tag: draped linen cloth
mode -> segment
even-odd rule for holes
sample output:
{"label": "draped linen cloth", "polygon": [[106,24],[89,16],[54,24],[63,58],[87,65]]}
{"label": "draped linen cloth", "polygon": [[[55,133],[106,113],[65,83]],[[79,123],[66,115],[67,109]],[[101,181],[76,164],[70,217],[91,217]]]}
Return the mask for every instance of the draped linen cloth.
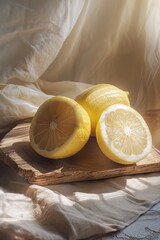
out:
{"label": "draped linen cloth", "polygon": [[[48,0],[44,1],[40,0],[27,1],[19,0],[0,0],[0,7],[0,133],[2,133],[18,120],[34,116],[37,109],[46,99],[56,95],[62,95],[74,98],[85,89],[94,84],[101,83],[109,83],[129,92],[130,101],[132,106],[139,111],[160,108],[160,80],[159,62],[160,44],[160,14],[160,0],[140,0],[97,0],[93,1],[73,0]],[[0,219],[0,232],[5,238],[16,239],[84,239],[102,235],[123,228],[135,220],[143,213],[160,200],[159,173],[147,174],[131,177],[120,177],[115,179],[77,183],[63,184],[46,187],[27,184],[23,179],[19,178],[12,171],[1,164]]]}

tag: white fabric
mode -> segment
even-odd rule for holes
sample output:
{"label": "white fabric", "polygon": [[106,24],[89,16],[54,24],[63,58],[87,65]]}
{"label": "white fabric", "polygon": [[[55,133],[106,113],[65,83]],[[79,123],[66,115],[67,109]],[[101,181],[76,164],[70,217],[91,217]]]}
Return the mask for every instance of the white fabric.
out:
{"label": "white fabric", "polygon": [[[0,237],[2,232],[5,240],[24,239],[29,239],[38,240],[45,239],[67,240],[86,239],[90,237],[102,236],[107,233],[114,232],[123,228],[138,218],[143,213],[152,206],[159,201],[160,197],[160,184],[159,186],[160,177],[159,173],[140,176],[122,177],[98,181],[81,182],[68,184],[53,185],[48,187],[43,187],[35,185],[30,186],[24,183],[12,181],[9,176],[11,169],[5,171],[8,175],[8,181],[6,181],[4,187],[11,191],[15,191],[16,187],[21,193],[16,194],[11,192],[7,193],[1,190],[0,195],[1,204],[0,221]],[[1,170],[2,178],[4,175],[2,170]],[[5,168],[2,164],[1,169]],[[13,174],[12,178],[16,178]]]}
{"label": "white fabric", "polygon": [[[0,0],[0,110],[0,132],[4,131],[9,125],[21,119],[33,116],[41,103],[50,97],[56,95],[65,95],[73,98],[92,84],[104,82],[113,84],[129,92],[131,105],[140,111],[160,108],[160,80],[159,62],[160,46],[160,0],[132,0],[123,0],[119,1],[113,0],[98,0],[94,1],[74,0],[35,0],[31,1],[16,0],[12,1],[6,0]],[[10,181],[16,176],[6,172],[2,171],[1,178],[3,188],[0,193],[1,200],[0,211],[1,216],[0,223],[1,234],[11,239],[63,239],[82,239],[102,234],[122,228],[130,223],[154,204],[160,200],[159,174],[148,174],[137,177],[125,177],[109,180],[59,185],[46,188],[38,186],[26,186],[21,179],[16,179],[15,184]],[[4,182],[14,187],[6,192]]]}
{"label": "white fabric", "polygon": [[[54,90],[54,86],[51,83],[67,81],[67,87],[69,80],[72,91],[71,97],[75,97],[78,92],[73,93],[75,86],[75,82],[81,82],[89,84],[94,84],[102,82],[112,83],[125,90],[129,91],[131,104],[140,111],[148,109],[153,109],[160,108],[159,94],[160,90],[159,78],[160,74],[159,70],[160,34],[159,30],[160,20],[159,10],[160,8],[160,0],[156,0],[152,1],[148,0],[133,0],[132,3],[128,0],[117,1],[107,0],[88,1],[78,0],[51,1],[35,0],[33,2],[16,0],[15,1],[3,0],[0,3],[1,12],[0,17],[1,24],[0,33],[0,80],[3,84],[0,88],[6,87],[4,84],[14,84],[18,88],[22,85],[29,88],[25,91],[29,92],[32,87],[31,82],[36,87],[47,94],[55,95],[57,94],[66,94],[60,91],[61,88]],[[6,101],[10,110],[9,119],[7,118],[8,112],[3,103],[3,99],[9,97],[14,99],[14,90],[6,89],[4,95],[2,90],[0,94],[0,126],[5,125],[14,120],[10,115],[20,119],[27,116],[21,112],[16,114],[17,105],[10,101]],[[33,116],[33,111],[28,108],[28,115]],[[37,107],[42,101],[40,100]]]}
{"label": "white fabric", "polygon": [[[14,122],[19,119],[30,117],[36,112],[37,108],[42,102],[48,98],[48,96],[40,92],[37,81],[46,70],[51,63],[56,57],[61,47],[75,24],[84,4],[84,0],[68,1],[64,0],[58,1],[46,0],[48,1],[38,0],[40,1],[34,0],[32,4],[28,1],[9,1],[2,0],[0,3],[0,20],[1,24],[0,33],[0,80],[2,84],[0,86],[0,128],[4,127],[9,124]],[[24,111],[21,110],[24,105]]]}

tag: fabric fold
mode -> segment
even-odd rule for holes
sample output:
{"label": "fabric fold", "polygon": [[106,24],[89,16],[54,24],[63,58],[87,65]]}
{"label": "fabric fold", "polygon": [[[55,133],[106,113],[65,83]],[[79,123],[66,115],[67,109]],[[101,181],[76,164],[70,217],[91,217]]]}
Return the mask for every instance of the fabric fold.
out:
{"label": "fabric fold", "polygon": [[[42,226],[50,226],[50,230],[54,232],[55,231],[65,239],[72,240],[81,239],[85,239],[90,237],[101,236],[107,233],[116,231],[123,228],[130,223],[136,220],[139,216],[147,211],[152,206],[159,201],[160,195],[160,187],[158,183],[160,177],[158,173],[156,174],[148,174],[147,177],[141,176],[120,177],[107,180],[67,184],[55,185],[48,188],[35,185],[31,185],[26,192],[26,196],[32,199],[34,206],[34,216],[39,221]],[[37,208],[39,208],[38,215],[37,212]],[[119,186],[117,190],[117,185]]]}

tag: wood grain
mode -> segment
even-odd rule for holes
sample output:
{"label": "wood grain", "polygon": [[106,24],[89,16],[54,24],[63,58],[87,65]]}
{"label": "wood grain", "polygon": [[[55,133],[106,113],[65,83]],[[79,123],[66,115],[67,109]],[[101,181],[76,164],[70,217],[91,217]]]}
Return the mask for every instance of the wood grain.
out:
{"label": "wood grain", "polygon": [[160,156],[158,152],[153,148],[152,151],[146,158],[136,164],[132,165],[123,165],[112,162],[112,161],[104,156],[98,147],[96,141],[94,137],[90,138],[87,144],[80,152],[73,156],[69,158],[57,160],[53,160],[42,157],[35,153],[30,144],[28,135],[29,131],[30,124],[30,120],[20,123],[16,126],[8,133],[5,136],[2,140],[0,144],[0,159],[5,163],[11,167],[17,170],[17,173],[27,179],[29,183],[33,183],[41,185],[57,184],[62,183],[68,182],[101,179],[115,177],[124,175],[128,175],[144,173],[155,172],[160,171]]}

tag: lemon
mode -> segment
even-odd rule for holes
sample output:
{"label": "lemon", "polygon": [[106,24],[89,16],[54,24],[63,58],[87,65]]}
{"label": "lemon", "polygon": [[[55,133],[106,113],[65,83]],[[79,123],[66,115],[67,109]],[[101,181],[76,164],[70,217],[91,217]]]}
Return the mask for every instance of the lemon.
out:
{"label": "lemon", "polygon": [[42,104],[38,109],[32,120],[30,128],[30,140],[32,148],[39,154],[44,157],[54,159],[65,158],[73,155],[79,151],[87,142],[90,136],[91,127],[90,120],[88,113],[84,110],[82,106],[80,105],[74,100],[70,98],[61,96],[56,96],[49,99]]}
{"label": "lemon", "polygon": [[90,117],[91,121],[91,135],[95,137],[95,132],[96,126],[100,116],[105,109],[110,106],[117,103],[122,104],[130,105],[130,104],[128,96],[128,92],[126,92],[112,85],[108,84],[97,84],[87,89],[79,95],[77,96],[75,100],[84,107],[84,108],[88,113]]}
{"label": "lemon", "polygon": [[96,131],[96,136],[97,142],[100,148],[105,155],[110,159],[118,163],[125,164],[132,164],[137,162],[142,159],[150,153],[152,146],[152,138],[148,127],[145,121],[141,115],[134,109],[132,107],[121,104],[114,104],[106,109],[102,114],[97,124]]}

